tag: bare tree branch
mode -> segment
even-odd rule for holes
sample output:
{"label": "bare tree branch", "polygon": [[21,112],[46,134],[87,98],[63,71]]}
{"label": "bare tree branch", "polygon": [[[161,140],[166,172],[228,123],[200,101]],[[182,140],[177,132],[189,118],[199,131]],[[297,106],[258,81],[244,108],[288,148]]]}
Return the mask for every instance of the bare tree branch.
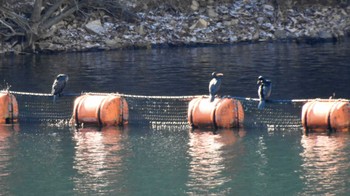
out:
{"label": "bare tree branch", "polygon": [[[95,12],[99,9],[115,17],[119,17],[126,21],[133,22],[140,20],[137,15],[127,9],[127,7],[120,3],[120,0],[30,0],[35,4],[33,4],[26,0],[20,0],[19,4],[13,5],[11,4],[17,0],[8,1],[10,0],[0,0],[0,35],[7,39],[14,37],[14,40],[19,40],[17,44],[21,44],[23,50],[35,52],[35,43],[42,38],[44,38],[47,30],[56,24],[78,11],[90,13],[91,12]],[[19,35],[22,39],[17,39]],[[94,14],[90,15],[94,17]]]}
{"label": "bare tree branch", "polygon": [[77,5],[73,5],[68,8],[66,8],[63,12],[47,21],[41,26],[42,30],[45,30],[49,28],[53,25],[57,23],[63,19],[64,18],[72,14],[76,11],[79,10],[79,6]]}
{"label": "bare tree branch", "polygon": [[25,31],[27,31],[31,30],[31,27],[29,25],[27,20],[21,16],[11,11],[6,8],[0,6],[0,11],[2,11],[2,12],[5,16],[9,16],[7,17],[14,22]]}
{"label": "bare tree branch", "polygon": [[55,2],[55,4],[50,7],[44,14],[41,18],[40,21],[41,24],[45,22],[49,17],[51,17],[54,12],[61,6],[64,1],[65,0],[59,0]]}
{"label": "bare tree branch", "polygon": [[37,23],[40,19],[41,14],[42,2],[44,1],[40,0],[35,0],[33,7],[33,11],[32,14],[31,19],[30,19],[32,23]]}
{"label": "bare tree branch", "polygon": [[2,33],[1,34],[5,36],[12,36],[17,34],[17,33],[9,24],[4,21],[0,19],[0,23],[7,27],[9,29],[11,29],[9,30],[13,33],[12,34],[8,34]]}

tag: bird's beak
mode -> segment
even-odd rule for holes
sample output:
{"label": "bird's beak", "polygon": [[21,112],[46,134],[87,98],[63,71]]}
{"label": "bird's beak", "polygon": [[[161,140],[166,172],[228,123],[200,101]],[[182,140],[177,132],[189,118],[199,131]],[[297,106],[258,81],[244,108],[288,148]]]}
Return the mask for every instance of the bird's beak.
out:
{"label": "bird's beak", "polygon": [[225,74],[221,73],[217,73],[216,76],[223,76]]}

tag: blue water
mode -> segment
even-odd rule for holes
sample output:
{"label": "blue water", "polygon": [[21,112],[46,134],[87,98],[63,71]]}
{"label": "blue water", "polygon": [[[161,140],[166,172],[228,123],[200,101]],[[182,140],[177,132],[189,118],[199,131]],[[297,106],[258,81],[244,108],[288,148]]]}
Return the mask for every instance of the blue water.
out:
{"label": "blue water", "polygon": [[[21,123],[13,126],[7,125],[0,127],[0,195],[346,195],[350,190],[350,135],[346,133],[334,133],[330,135],[317,133],[306,135],[299,128],[271,129],[267,127],[217,130],[191,130],[185,127],[175,127],[153,128],[149,126],[134,125],[101,129],[87,128],[78,131],[66,125],[38,123]],[[0,78],[11,86],[11,91],[50,92],[54,76],[60,73],[67,73],[70,77],[66,92],[119,92],[128,94],[151,95],[187,95],[206,94],[211,71],[219,71],[225,74],[221,93],[237,96],[257,97],[256,77],[263,74],[274,82],[272,98],[277,99],[308,98],[327,98],[335,92],[337,97],[349,98],[348,84],[350,84],[350,42],[336,44],[330,43],[310,45],[299,45],[291,43],[265,43],[212,47],[156,49],[152,50],[133,50],[87,53],[79,53],[27,56],[2,56],[0,62]]]}

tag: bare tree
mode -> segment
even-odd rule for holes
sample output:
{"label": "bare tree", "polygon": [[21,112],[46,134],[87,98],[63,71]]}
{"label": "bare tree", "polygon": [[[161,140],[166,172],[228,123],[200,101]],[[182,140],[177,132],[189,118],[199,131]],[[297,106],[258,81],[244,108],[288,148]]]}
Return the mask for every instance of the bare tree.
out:
{"label": "bare tree", "polygon": [[15,9],[10,0],[0,0],[0,40],[6,40],[13,39],[15,40],[13,45],[21,43],[22,47],[22,50],[31,52],[35,51],[35,42],[39,40],[51,27],[64,19],[85,8],[94,9],[102,9],[113,15],[118,12],[123,13],[127,13],[128,18],[134,19],[138,17],[129,11],[116,0],[105,0],[107,1],[99,0],[34,0],[31,2],[23,1],[23,7],[29,6],[29,13],[25,13]]}

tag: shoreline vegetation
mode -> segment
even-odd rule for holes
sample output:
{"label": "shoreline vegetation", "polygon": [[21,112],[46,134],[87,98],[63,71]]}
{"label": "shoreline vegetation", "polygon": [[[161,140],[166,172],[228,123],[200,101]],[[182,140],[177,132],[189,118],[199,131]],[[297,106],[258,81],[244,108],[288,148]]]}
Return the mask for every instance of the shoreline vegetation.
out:
{"label": "shoreline vegetation", "polygon": [[350,35],[350,0],[317,0],[313,1],[299,0],[149,0],[142,1],[134,0],[40,0],[0,0],[0,53],[13,53],[17,54],[38,53],[73,52],[138,48],[148,49],[157,47],[182,46],[193,46],[231,44],[246,42],[260,42],[287,41],[301,43],[315,43],[327,41],[340,42]]}

